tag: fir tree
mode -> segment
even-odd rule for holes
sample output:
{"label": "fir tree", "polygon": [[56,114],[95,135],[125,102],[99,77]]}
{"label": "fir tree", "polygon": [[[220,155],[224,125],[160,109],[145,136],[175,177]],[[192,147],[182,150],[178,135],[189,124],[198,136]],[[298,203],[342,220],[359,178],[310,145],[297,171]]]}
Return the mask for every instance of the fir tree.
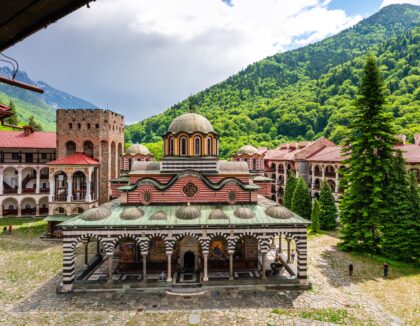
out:
{"label": "fir tree", "polygon": [[315,198],[312,208],[311,217],[311,231],[315,233],[319,232],[320,224],[319,215],[320,217],[320,206],[319,201]]}
{"label": "fir tree", "polygon": [[297,181],[295,175],[296,174],[292,171],[288,173],[288,175],[285,187],[284,202],[284,206],[290,209],[291,209],[292,205],[292,199],[293,195],[296,185]]}
{"label": "fir tree", "polygon": [[415,256],[414,251],[417,249],[419,242],[415,245],[418,212],[413,210],[413,204],[418,206],[418,201],[413,203],[411,201],[416,195],[417,189],[412,194],[409,180],[405,166],[405,162],[400,151],[393,161],[386,177],[387,191],[384,198],[381,220],[381,241],[380,246],[383,254],[395,260],[412,261]]}
{"label": "fir tree", "polygon": [[322,183],[321,187],[319,203],[320,205],[320,213],[319,218],[320,228],[323,230],[334,230],[336,227],[337,209],[333,195],[330,187],[328,183],[324,180]]}
{"label": "fir tree", "polygon": [[380,239],[379,225],[380,221],[380,213],[386,188],[384,178],[393,159],[393,147],[396,142],[393,132],[390,117],[385,114],[384,106],[385,100],[383,92],[383,83],[374,57],[369,56],[365,64],[356,102],[356,109],[349,126],[349,130],[343,149],[343,154],[349,156],[344,162],[346,168],[344,175],[346,187],[340,205],[340,216],[342,224],[341,241],[340,247],[345,250],[354,250],[377,251]]}
{"label": "fir tree", "polygon": [[295,189],[293,194],[291,210],[302,217],[310,220],[311,214],[311,199],[308,187],[304,179],[300,177],[297,181]]}
{"label": "fir tree", "polygon": [[11,109],[12,115],[5,119],[5,121],[6,123],[11,125],[16,126],[19,124],[19,118],[18,120],[15,104],[11,101],[9,102],[9,106]]}
{"label": "fir tree", "polygon": [[35,131],[41,131],[43,130],[41,124],[40,124],[37,122],[35,120],[33,116],[30,116],[28,120],[28,121],[27,125],[31,126]]}

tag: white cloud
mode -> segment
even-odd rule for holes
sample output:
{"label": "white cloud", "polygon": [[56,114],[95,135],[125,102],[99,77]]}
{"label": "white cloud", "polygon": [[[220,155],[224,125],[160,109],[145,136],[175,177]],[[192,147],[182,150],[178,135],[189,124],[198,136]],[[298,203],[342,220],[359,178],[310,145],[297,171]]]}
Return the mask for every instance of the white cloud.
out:
{"label": "white cloud", "polygon": [[389,5],[394,4],[403,4],[403,3],[416,5],[420,5],[420,0],[383,0],[380,7],[382,8]]}
{"label": "white cloud", "polygon": [[103,106],[109,104],[111,108],[125,114],[128,121],[134,121],[157,113],[189,95],[224,79],[251,63],[289,48],[314,42],[354,24],[363,17],[349,16],[342,10],[328,10],[329,0],[231,0],[231,7],[221,0],[102,0],[91,3],[91,9],[83,8],[15,47],[11,51],[22,63],[23,68],[33,75],[67,91]]}

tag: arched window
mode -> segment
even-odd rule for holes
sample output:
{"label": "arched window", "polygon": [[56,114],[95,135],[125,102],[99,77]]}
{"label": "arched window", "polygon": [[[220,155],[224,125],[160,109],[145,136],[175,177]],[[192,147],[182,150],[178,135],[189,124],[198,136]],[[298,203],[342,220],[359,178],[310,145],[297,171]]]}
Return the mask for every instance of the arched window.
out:
{"label": "arched window", "polygon": [[256,159],[254,157],[252,160],[253,168],[253,170],[256,171],[257,169]]}
{"label": "arched window", "polygon": [[88,156],[93,157],[94,150],[94,146],[92,142],[90,141],[85,141],[83,145],[83,150],[84,154]]}
{"label": "arched window", "polygon": [[180,140],[180,155],[183,156],[184,156],[188,155],[187,146],[187,139],[185,137],[181,137]]}
{"label": "arched window", "polygon": [[196,137],[194,140],[194,152],[196,156],[200,156],[201,154],[201,139],[200,137]]}
{"label": "arched window", "polygon": [[173,156],[174,154],[174,140],[172,136],[169,140],[169,155]]}
{"label": "arched window", "polygon": [[212,139],[210,136],[207,140],[207,155],[212,155]]}
{"label": "arched window", "polygon": [[66,156],[68,156],[74,154],[76,151],[76,144],[72,141],[68,141],[66,144]]}

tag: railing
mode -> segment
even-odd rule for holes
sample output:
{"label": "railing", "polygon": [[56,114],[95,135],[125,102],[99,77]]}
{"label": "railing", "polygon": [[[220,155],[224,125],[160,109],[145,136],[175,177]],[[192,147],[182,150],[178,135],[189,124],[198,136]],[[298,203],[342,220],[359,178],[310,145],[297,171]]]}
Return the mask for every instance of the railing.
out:
{"label": "railing", "polygon": [[35,215],[36,211],[35,208],[30,208],[28,209],[22,209],[21,211],[21,215]]}
{"label": "railing", "polygon": [[335,172],[325,172],[325,176],[328,177],[336,178],[335,177]]}
{"label": "railing", "polygon": [[67,194],[59,194],[61,195],[57,195],[54,197],[54,201],[67,201]]}
{"label": "railing", "polygon": [[22,193],[35,193],[35,189],[31,188],[24,188],[23,190],[22,188]]}
{"label": "railing", "polygon": [[18,214],[18,210],[16,209],[4,209],[3,212],[3,216],[17,216]]}
{"label": "railing", "polygon": [[314,176],[322,177],[322,172],[320,171],[315,171],[314,174]]}
{"label": "railing", "polygon": [[14,194],[16,193],[17,195],[18,190],[16,189],[5,189],[3,190],[4,194]]}
{"label": "railing", "polygon": [[48,188],[41,188],[40,191],[42,193],[48,193],[50,189]]}

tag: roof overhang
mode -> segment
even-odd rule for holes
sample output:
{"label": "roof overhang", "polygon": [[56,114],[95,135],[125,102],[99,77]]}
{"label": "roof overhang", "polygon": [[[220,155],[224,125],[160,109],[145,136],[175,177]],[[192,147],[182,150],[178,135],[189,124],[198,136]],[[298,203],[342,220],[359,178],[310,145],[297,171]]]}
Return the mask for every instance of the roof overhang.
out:
{"label": "roof overhang", "polygon": [[2,0],[0,6],[0,52],[6,49],[36,32],[44,28],[80,8],[95,0],[10,0]]}

